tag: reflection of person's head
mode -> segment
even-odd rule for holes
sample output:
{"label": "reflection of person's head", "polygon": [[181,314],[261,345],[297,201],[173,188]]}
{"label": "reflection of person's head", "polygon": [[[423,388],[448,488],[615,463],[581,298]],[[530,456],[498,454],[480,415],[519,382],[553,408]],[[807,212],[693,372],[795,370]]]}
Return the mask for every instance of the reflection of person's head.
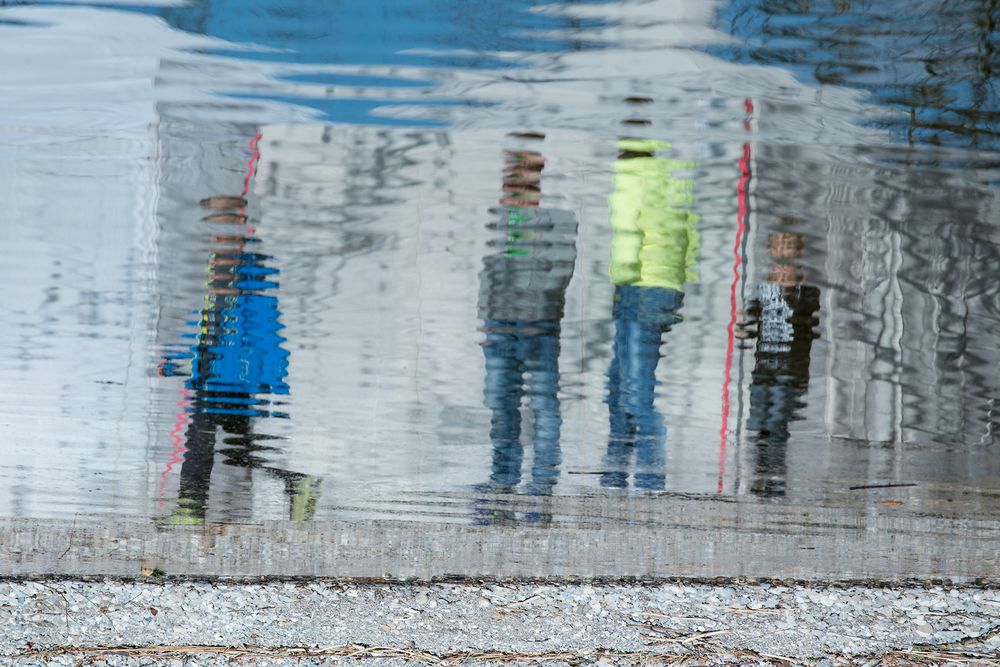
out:
{"label": "reflection of person's head", "polygon": [[771,257],[779,259],[792,259],[802,257],[805,246],[805,235],[800,233],[784,232],[771,232],[768,237],[768,252]]}
{"label": "reflection of person's head", "polygon": [[205,198],[199,201],[199,205],[204,208],[214,210],[239,209],[247,206],[247,201],[244,197],[236,196],[218,195]]}
{"label": "reflection of person's head", "polygon": [[[630,136],[623,136],[618,138],[620,151],[617,159],[629,159],[654,157],[656,147],[655,142],[640,137]],[[623,120],[620,124],[631,127],[652,126],[652,121],[646,118],[636,117]],[[626,102],[633,104],[644,104],[653,101],[647,98],[626,98]]]}
{"label": "reflection of person's head", "polygon": [[621,124],[628,126],[648,126],[652,125],[652,121],[648,119],[644,118],[636,117],[638,118],[631,118],[623,120]]}
{"label": "reflection of person's head", "polygon": [[[785,232],[772,232],[768,237],[768,253],[771,258],[782,260],[788,260],[797,259],[803,256],[805,245],[805,235],[801,233]],[[791,263],[777,262],[771,265],[769,281],[784,287],[790,287],[801,283],[804,279],[804,272],[802,268]]]}
{"label": "reflection of person's head", "polygon": [[[213,235],[212,243],[214,247],[223,249],[213,251],[208,261],[209,273],[207,288],[210,294],[216,296],[236,296],[243,292],[237,285],[239,268],[245,263],[241,255],[242,250],[248,239],[244,235],[229,233]],[[214,212],[201,219],[210,223],[241,225],[246,223],[247,217],[244,212],[248,200],[239,196],[218,195],[200,199],[199,206]]]}
{"label": "reflection of person's head", "polygon": [[[653,150],[644,150],[633,147],[622,147],[618,157],[620,159],[628,159],[654,156]],[[625,97],[622,101],[626,104],[631,107],[648,105],[653,103],[654,99],[644,96],[633,95]],[[631,117],[621,121],[621,125],[632,127],[641,127],[653,125],[650,119],[642,117]],[[619,138],[619,144],[635,143],[644,141],[643,139],[629,136]]]}
{"label": "reflection of person's head", "polygon": [[247,222],[246,208],[248,204],[247,200],[240,196],[217,195],[201,199],[198,205],[213,212],[201,218],[205,222],[227,224],[243,224]]}
{"label": "reflection of person's head", "polygon": [[643,151],[621,150],[618,156],[618,159],[628,159],[643,158],[654,157],[654,152]]}
{"label": "reflection of person's head", "polygon": [[504,195],[500,202],[503,206],[522,207],[538,207],[541,196],[540,188],[541,172],[544,167],[545,159],[540,152],[525,150],[506,150],[504,154],[503,187]]}
{"label": "reflection of person's head", "polygon": [[[653,150],[643,150],[642,144],[644,139],[636,137],[627,136],[618,138],[621,149],[617,159],[631,159],[645,157],[654,157]],[[640,118],[632,118],[621,121],[623,125],[632,126],[646,126],[651,125],[651,120]]]}

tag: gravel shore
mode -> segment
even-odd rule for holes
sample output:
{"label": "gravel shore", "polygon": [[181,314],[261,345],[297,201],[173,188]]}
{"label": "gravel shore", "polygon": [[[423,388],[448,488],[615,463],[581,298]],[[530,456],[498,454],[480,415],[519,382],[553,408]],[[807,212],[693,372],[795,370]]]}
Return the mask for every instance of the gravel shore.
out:
{"label": "gravel shore", "polygon": [[0,581],[0,664],[22,665],[264,664],[268,665],[493,663],[612,664],[940,664],[951,662],[1000,665],[1000,590],[974,587],[896,587],[751,583],[534,583],[510,582],[432,583],[352,583],[333,581],[247,583],[175,580],[52,580]]}

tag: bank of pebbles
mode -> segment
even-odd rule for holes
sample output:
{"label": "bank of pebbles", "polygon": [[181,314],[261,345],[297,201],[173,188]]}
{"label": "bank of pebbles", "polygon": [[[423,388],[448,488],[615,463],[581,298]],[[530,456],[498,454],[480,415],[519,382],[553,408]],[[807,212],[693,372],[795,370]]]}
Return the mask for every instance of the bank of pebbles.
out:
{"label": "bank of pebbles", "polygon": [[694,663],[783,663],[822,664],[911,659],[932,662],[968,655],[986,664],[1000,655],[1000,591],[985,588],[828,586],[761,584],[549,584],[527,583],[429,584],[310,582],[241,583],[182,581],[0,581],[0,660],[5,664],[276,664],[380,663],[487,662],[607,663],[670,661],[682,655]]}

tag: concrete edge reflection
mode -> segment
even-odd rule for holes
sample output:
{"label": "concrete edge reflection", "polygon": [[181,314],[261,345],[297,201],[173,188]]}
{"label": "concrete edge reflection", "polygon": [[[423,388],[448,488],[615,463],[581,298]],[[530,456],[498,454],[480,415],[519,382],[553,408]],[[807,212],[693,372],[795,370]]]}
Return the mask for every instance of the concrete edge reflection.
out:
{"label": "concrete edge reflection", "polygon": [[[6,576],[140,576],[151,573],[190,577],[321,577],[362,579],[521,578],[757,578],[812,581],[902,580],[1000,581],[1000,554],[994,549],[1000,536],[1000,521],[881,513],[846,516],[839,509],[815,507],[790,508],[754,503],[632,498],[626,501],[628,513],[645,503],[656,516],[655,524],[623,526],[519,528],[381,520],[296,523],[279,521],[165,527],[137,520],[77,521],[0,520],[0,572]],[[587,497],[561,500],[562,511],[593,516],[599,504],[614,506],[623,499]]]}

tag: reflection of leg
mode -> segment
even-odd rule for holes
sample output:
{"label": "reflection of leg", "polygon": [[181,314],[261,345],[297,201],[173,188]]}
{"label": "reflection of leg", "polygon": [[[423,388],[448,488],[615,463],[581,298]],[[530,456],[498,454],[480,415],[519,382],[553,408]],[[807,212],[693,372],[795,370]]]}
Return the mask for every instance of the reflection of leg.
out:
{"label": "reflection of leg", "polygon": [[[533,493],[548,494],[559,479],[561,461],[560,440],[561,423],[560,406],[558,395],[559,383],[558,359],[559,355],[559,327],[555,324],[553,333],[533,336],[527,341],[526,370],[528,374],[527,390],[534,419],[534,444],[532,474]],[[542,323],[543,328],[550,329],[553,325]]]}
{"label": "reflection of leg", "polygon": [[622,361],[627,353],[627,318],[634,314],[631,296],[633,288],[618,286],[615,292],[613,314],[615,322],[615,335],[613,341],[612,359],[608,371],[608,389],[607,400],[609,412],[609,437],[607,453],[605,457],[605,471],[601,477],[601,486],[624,489],[627,485],[627,472],[634,428],[631,417],[626,411],[623,393],[623,372],[625,367]]}
{"label": "reflection of leg", "polygon": [[193,414],[185,436],[185,452],[180,474],[180,485],[178,503],[178,511],[196,523],[204,520],[208,502],[211,475],[214,463],[217,422],[216,415],[198,411]]}
{"label": "reflection of leg", "polygon": [[804,392],[797,388],[780,384],[780,380],[768,378],[766,382],[755,381],[751,386],[749,428],[758,433],[755,452],[754,478],[751,489],[754,494],[766,497],[783,497],[785,493],[787,444],[790,438],[789,423],[793,416],[796,402]]}
{"label": "reflection of leg", "polygon": [[636,450],[636,487],[649,489],[662,489],[665,485],[665,446],[666,431],[661,416],[655,407],[656,368],[658,363],[661,332],[667,330],[679,319],[677,313],[684,295],[676,290],[648,287],[618,286],[615,292],[614,315],[616,328],[612,363],[609,369],[608,398],[610,421],[610,435],[606,462],[608,470],[602,477],[603,486],[626,487],[628,459],[632,449]]}
{"label": "reflection of leg", "polygon": [[520,441],[520,413],[519,408],[522,392],[521,383],[522,371],[519,344],[516,336],[509,333],[489,332],[484,347],[486,366],[485,393],[485,404],[492,412],[490,435],[493,448],[491,483],[510,491],[520,483],[521,466],[523,457],[523,448]]}
{"label": "reflection of leg", "polygon": [[654,287],[647,288],[639,287],[637,291],[638,313],[627,330],[629,336],[628,345],[625,400],[628,411],[633,415],[635,423],[636,463],[635,484],[638,488],[659,490],[665,488],[665,451],[666,429],[661,415],[655,406],[656,371],[660,356],[661,335],[679,320],[678,312],[684,295],[676,290]]}
{"label": "reflection of leg", "polygon": [[656,378],[655,373],[659,358],[660,328],[640,321],[631,321],[627,328],[627,354],[624,361],[625,377],[624,400],[627,412],[632,415],[635,425],[636,470],[635,483],[638,488],[651,489],[663,489],[665,482],[664,442],[666,433],[661,416],[654,406]]}
{"label": "reflection of leg", "polygon": [[194,406],[194,412],[186,434],[186,450],[181,468],[178,507],[173,520],[180,522],[185,519],[194,522],[204,521],[208,504],[211,478],[216,450],[217,429],[221,428],[224,433],[242,438],[252,433],[252,422],[250,416],[220,412],[222,404],[217,396],[204,392],[198,396]]}
{"label": "reflection of leg", "polygon": [[285,486],[285,493],[289,500],[289,519],[293,521],[308,521],[314,517],[318,495],[319,485],[319,479],[310,475],[273,469],[271,471],[283,479]]}
{"label": "reflection of leg", "polygon": [[284,493],[288,500],[289,512],[289,519],[293,521],[308,521],[314,517],[320,486],[320,478],[289,470],[273,467],[253,466],[258,467],[282,481],[284,485]]}

